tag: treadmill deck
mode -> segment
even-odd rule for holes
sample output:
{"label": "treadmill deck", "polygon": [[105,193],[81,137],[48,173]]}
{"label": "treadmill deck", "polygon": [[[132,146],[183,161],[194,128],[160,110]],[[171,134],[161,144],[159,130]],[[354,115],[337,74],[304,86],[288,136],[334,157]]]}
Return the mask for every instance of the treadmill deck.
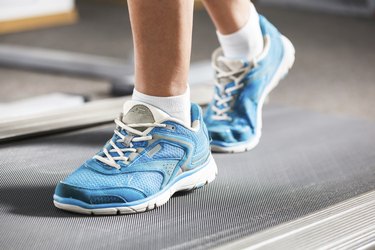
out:
{"label": "treadmill deck", "polygon": [[325,115],[287,107],[265,106],[263,136],[259,146],[250,152],[235,154],[213,154],[219,169],[219,175],[213,183],[201,189],[189,193],[177,194],[165,205],[159,208],[145,213],[119,216],[86,216],[69,213],[57,209],[53,206],[52,197],[56,183],[76,168],[88,158],[93,156],[111,136],[114,125],[107,125],[73,132],[9,143],[0,145],[0,243],[3,249],[98,249],[106,247],[110,249],[159,249],[163,248],[180,249],[205,249],[227,243],[283,223],[288,222],[375,189],[375,123],[343,117]]}

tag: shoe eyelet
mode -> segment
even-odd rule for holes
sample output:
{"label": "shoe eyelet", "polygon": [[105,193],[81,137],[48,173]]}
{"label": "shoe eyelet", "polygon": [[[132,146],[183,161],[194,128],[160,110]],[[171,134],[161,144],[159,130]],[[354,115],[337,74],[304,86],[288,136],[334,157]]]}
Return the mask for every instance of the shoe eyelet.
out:
{"label": "shoe eyelet", "polygon": [[165,127],[168,129],[174,131],[176,130],[176,127],[173,125],[169,125],[169,124]]}

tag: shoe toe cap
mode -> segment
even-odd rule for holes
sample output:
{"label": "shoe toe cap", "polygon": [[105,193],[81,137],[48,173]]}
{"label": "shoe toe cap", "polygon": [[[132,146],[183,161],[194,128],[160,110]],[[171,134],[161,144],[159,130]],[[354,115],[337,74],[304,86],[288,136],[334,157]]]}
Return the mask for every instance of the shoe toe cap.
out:
{"label": "shoe toe cap", "polygon": [[145,198],[145,195],[141,192],[135,189],[129,188],[123,188],[101,189],[89,189],[75,186],[62,182],[61,182],[56,186],[54,198],[57,199],[65,199],[74,200],[85,203],[94,205],[95,204],[123,203],[130,202],[138,200]]}
{"label": "shoe toe cap", "polygon": [[208,130],[211,137],[213,141],[228,143],[236,143],[246,141],[250,138],[251,134],[251,129],[247,126],[211,126]]}
{"label": "shoe toe cap", "polygon": [[63,181],[58,184],[55,190],[55,197],[60,198],[76,200],[90,204],[124,203],[131,202],[143,199],[159,191],[163,178],[161,174],[157,172],[134,172],[130,173],[124,172],[99,172],[91,167],[91,165],[85,164],[69,175],[64,181]]}

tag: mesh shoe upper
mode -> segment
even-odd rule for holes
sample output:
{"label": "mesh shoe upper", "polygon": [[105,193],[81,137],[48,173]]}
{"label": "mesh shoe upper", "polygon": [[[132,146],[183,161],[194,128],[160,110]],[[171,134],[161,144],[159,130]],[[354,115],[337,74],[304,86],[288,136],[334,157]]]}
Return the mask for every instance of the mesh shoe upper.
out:
{"label": "mesh shoe upper", "polygon": [[212,59],[214,68],[216,69],[217,79],[215,90],[215,97],[209,105],[205,114],[205,120],[209,133],[212,138],[212,144],[222,146],[232,146],[247,142],[253,138],[257,131],[258,118],[257,109],[259,100],[262,94],[274,75],[282,60],[283,54],[283,46],[280,34],[275,27],[271,24],[262,16],[260,16],[260,24],[265,43],[264,50],[262,54],[250,61],[232,60],[224,58],[220,48],[215,51]]}
{"label": "mesh shoe upper", "polygon": [[87,161],[58,185],[55,192],[56,196],[76,199],[90,204],[113,203],[120,203],[139,200],[157,193],[174,178],[183,172],[194,168],[205,162],[210,154],[209,149],[209,137],[202,119],[202,112],[198,105],[192,104],[191,110],[192,116],[192,128],[186,127],[177,120],[170,117],[165,113],[150,105],[137,102],[128,102],[124,107],[124,114],[117,123],[114,135],[97,155]]}

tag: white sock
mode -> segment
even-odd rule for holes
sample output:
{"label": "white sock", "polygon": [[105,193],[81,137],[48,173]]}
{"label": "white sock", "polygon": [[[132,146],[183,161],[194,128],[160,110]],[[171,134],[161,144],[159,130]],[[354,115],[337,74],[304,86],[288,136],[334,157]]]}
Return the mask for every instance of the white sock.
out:
{"label": "white sock", "polygon": [[231,59],[239,59],[250,60],[259,55],[263,50],[263,36],[260,28],[259,21],[259,16],[253,4],[251,3],[250,9],[249,18],[246,24],[239,30],[231,34],[225,35],[220,34],[217,30],[217,35],[220,43],[223,50],[224,56]]}
{"label": "white sock", "polygon": [[176,118],[182,121],[186,126],[191,127],[191,110],[190,93],[190,89],[188,85],[184,94],[176,96],[161,97],[157,96],[152,96],[144,94],[138,91],[134,87],[132,98],[132,100],[139,101],[152,105],[158,108],[167,113],[172,117]]}

